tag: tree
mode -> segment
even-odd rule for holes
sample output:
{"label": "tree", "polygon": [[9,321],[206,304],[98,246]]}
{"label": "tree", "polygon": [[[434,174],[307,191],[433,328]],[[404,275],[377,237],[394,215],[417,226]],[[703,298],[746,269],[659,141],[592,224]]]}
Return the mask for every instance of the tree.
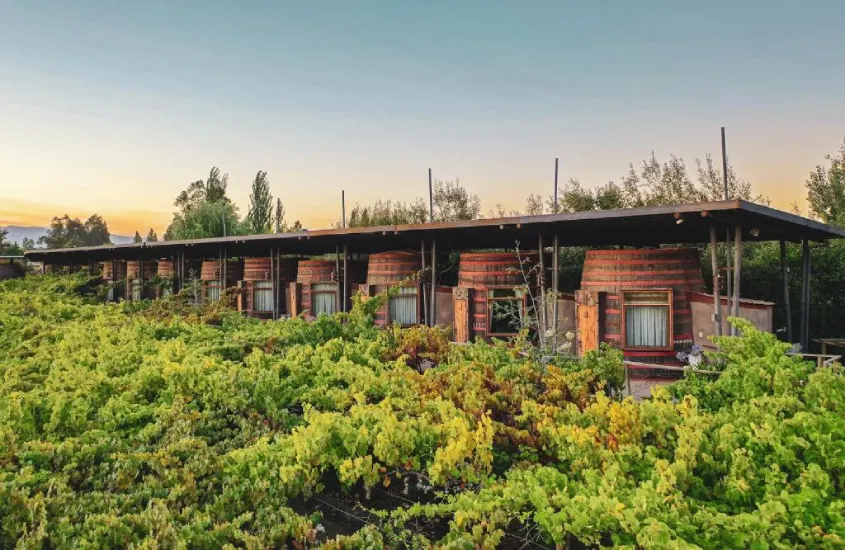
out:
{"label": "tree", "polygon": [[205,181],[199,180],[192,183],[178,195],[174,203],[178,209],[164,235],[164,240],[214,237],[243,234],[242,224],[238,220],[238,209],[226,195],[229,174],[221,174],[219,167],[213,167]]}
{"label": "tree", "polygon": [[137,231],[136,230],[133,240],[134,243],[141,243],[143,240],[139,232]]}
{"label": "tree", "polygon": [[219,167],[214,167],[210,170],[208,178],[204,181],[200,179],[192,183],[178,195],[174,204],[183,211],[187,210],[200,203],[206,201],[210,202],[229,201],[226,195],[228,183],[228,174],[221,174]]}
{"label": "tree", "polygon": [[196,239],[246,234],[246,226],[239,221],[237,206],[228,201],[219,201],[215,202],[203,201],[192,207],[183,215],[177,213],[165,234],[165,240]]}
{"label": "tree", "polygon": [[273,203],[266,171],[258,171],[252,183],[252,191],[250,197],[250,204],[249,211],[247,215],[246,223],[251,233],[255,234],[270,233],[273,217]]}
{"label": "tree", "polygon": [[31,250],[35,248],[35,242],[32,238],[24,237],[21,243],[21,247],[24,251]]}
{"label": "tree", "polygon": [[71,218],[66,214],[62,217],[54,217],[46,235],[39,238],[38,243],[43,244],[48,248],[61,248],[87,246],[95,246],[110,244],[110,234],[106,222],[101,216],[94,214],[83,223],[79,218]]}
{"label": "tree", "polygon": [[275,232],[278,233],[282,232],[283,223],[285,211],[280,198],[278,198],[276,204],[274,220],[275,226]]}
{"label": "tree", "polygon": [[825,159],[829,162],[829,166],[817,165],[806,181],[807,197],[810,213],[815,217],[826,223],[845,227],[845,140],[844,138],[837,156],[826,155]]}
{"label": "tree", "polygon": [[8,230],[0,228],[0,255],[6,255],[15,256],[22,255],[23,249],[16,243],[12,243],[7,240],[8,236]]}
{"label": "tree", "polygon": [[476,194],[470,193],[457,179],[453,182],[435,181],[433,188],[433,195],[434,217],[435,221],[473,220],[479,217],[481,213],[481,203],[479,198]]}
{"label": "tree", "polygon": [[149,242],[154,242],[158,241],[157,235],[155,231],[151,228],[150,229],[146,237],[146,241]]}
{"label": "tree", "polygon": [[[410,202],[379,200],[372,204],[363,206],[356,204],[350,212],[347,226],[352,227],[424,223],[429,220],[429,202],[419,197]],[[469,192],[459,181],[450,182],[438,181],[434,183],[432,195],[435,221],[444,221],[467,220],[479,218],[481,214],[481,202],[477,195]],[[335,227],[340,227],[342,223],[338,222]]]}

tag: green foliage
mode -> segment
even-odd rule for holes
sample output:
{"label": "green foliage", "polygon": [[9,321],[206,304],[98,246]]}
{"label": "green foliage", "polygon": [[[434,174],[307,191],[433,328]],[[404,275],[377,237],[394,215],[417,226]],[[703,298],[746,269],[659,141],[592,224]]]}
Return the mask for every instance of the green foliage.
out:
{"label": "green foliage", "polygon": [[151,228],[150,228],[145,239],[146,242],[154,242],[158,241],[158,238],[156,232]]}
{"label": "green foliage", "polygon": [[844,139],[837,156],[828,155],[824,158],[829,161],[829,166],[818,165],[810,175],[806,183],[807,199],[811,213],[826,223],[845,227],[845,139]]}
{"label": "green foliage", "polygon": [[[451,346],[440,329],[374,328],[372,318],[385,296],[357,301],[349,314],[271,322],[248,319],[226,308],[224,299],[210,309],[194,305],[183,296],[151,302],[101,304],[83,291],[91,281],[80,275],[36,276],[0,284],[0,547],[311,547],[320,543],[330,548],[461,547],[494,548],[520,529],[520,537],[563,547],[571,542],[636,547],[842,547],[845,456],[845,381],[831,369],[819,370],[783,353],[785,345],[742,324],[743,337],[719,340],[724,374],[716,381],[688,376],[669,391],[659,390],[648,401],[610,400],[603,389],[621,383],[619,353],[604,349],[583,360],[537,363],[508,344]],[[386,493],[401,503],[369,511],[357,532],[341,534],[311,505],[331,496],[373,504]]]}
{"label": "green foliage", "polygon": [[92,215],[84,223],[78,218],[71,219],[67,214],[62,217],[54,217],[46,235],[39,238],[38,243],[44,245],[48,248],[61,248],[87,246],[98,246],[110,243],[110,234],[105,220],[97,214]]}

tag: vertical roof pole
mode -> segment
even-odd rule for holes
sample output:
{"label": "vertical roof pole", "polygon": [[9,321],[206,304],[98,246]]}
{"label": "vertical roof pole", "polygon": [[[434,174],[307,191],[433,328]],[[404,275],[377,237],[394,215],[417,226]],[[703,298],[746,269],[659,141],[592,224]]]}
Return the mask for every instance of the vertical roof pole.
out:
{"label": "vertical roof pole", "polygon": [[428,170],[428,176],[429,198],[429,203],[430,208],[429,215],[429,221],[433,223],[433,192],[432,175],[432,171],[430,167]]}

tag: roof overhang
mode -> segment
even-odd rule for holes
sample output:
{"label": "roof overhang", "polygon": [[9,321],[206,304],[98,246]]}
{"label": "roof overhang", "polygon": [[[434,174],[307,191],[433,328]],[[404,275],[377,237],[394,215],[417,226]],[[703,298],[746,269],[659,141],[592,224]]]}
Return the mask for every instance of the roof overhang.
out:
{"label": "roof overhang", "polygon": [[28,250],[25,255],[31,260],[62,261],[169,257],[178,251],[189,257],[215,256],[223,249],[231,256],[265,256],[273,248],[284,254],[316,255],[334,252],[337,247],[347,246],[350,252],[368,253],[402,249],[419,249],[421,241],[436,241],[440,251],[513,248],[536,249],[539,235],[548,239],[557,234],[561,246],[654,246],[664,244],[699,244],[709,242],[710,226],[720,229],[735,227],[741,228],[743,241],[822,241],[845,237],[845,230],[793,214],[745,201],[734,200],[716,202],[531,216],[521,216],[463,221],[337,229],[176,241],[164,241],[63,249]]}

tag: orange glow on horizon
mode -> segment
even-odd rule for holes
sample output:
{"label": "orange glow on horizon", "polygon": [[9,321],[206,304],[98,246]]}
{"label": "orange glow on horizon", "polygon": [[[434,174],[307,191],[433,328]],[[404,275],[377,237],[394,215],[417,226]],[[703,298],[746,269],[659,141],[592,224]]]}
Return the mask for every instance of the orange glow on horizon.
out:
{"label": "orange glow on horizon", "polygon": [[48,227],[53,217],[60,217],[66,214],[72,218],[78,218],[83,221],[95,213],[101,215],[105,220],[111,233],[119,235],[133,236],[136,230],[145,237],[150,228],[154,229],[160,238],[163,234],[172,217],[171,213],[137,210],[89,210],[76,207],[67,208],[55,205],[31,201],[11,200],[0,201],[0,226]]}

